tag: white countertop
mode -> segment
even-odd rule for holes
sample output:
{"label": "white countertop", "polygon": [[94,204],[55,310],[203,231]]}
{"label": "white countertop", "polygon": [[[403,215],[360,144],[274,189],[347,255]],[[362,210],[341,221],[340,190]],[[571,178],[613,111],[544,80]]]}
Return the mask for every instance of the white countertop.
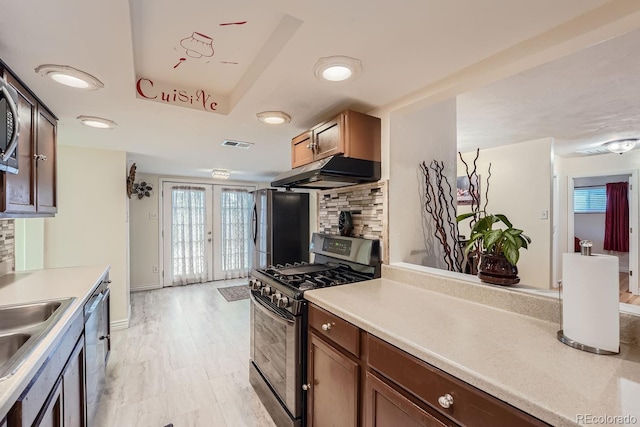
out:
{"label": "white countertop", "polygon": [[82,312],[84,304],[91,295],[93,291],[100,283],[100,279],[110,267],[106,266],[87,266],[39,270],[8,274],[0,277],[0,306],[28,303],[32,302],[73,297],[76,298],[51,330],[35,348],[23,365],[10,377],[0,382],[0,421],[4,418],[16,400],[32,379],[50,352],[58,343],[68,328],[70,321],[77,315]]}
{"label": "white countertop", "polygon": [[[554,426],[577,426],[579,414],[598,416],[634,416],[637,420],[635,425],[640,425],[640,348],[622,345],[620,354],[615,356],[596,355],[571,348],[559,342],[556,337],[558,325],[518,314],[501,310],[427,290],[420,287],[383,279],[304,292],[306,299],[350,322],[364,330],[526,412]],[[614,425],[600,422],[599,425]],[[615,425],[627,425],[619,422]]]}

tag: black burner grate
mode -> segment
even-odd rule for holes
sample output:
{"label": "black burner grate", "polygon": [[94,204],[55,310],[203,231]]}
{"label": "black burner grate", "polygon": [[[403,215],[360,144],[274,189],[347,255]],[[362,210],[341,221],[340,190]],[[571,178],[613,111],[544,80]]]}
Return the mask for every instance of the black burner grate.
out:
{"label": "black burner grate", "polygon": [[336,264],[319,264],[296,263],[290,264],[271,266],[269,268],[259,271],[276,280],[288,286],[301,290],[305,290],[328,287],[357,282],[371,279],[371,277],[361,274],[344,265]]}

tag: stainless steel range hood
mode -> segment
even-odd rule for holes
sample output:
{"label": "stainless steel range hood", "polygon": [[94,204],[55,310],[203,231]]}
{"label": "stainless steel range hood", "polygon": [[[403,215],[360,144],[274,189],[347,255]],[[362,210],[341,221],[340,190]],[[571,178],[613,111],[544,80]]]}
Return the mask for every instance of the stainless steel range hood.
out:
{"label": "stainless steel range hood", "polygon": [[340,156],[332,156],[303,166],[293,169],[278,176],[275,181],[271,182],[271,186],[276,187],[322,189],[343,187],[368,182],[374,182],[379,180],[381,175],[381,167],[380,162],[351,158]]}

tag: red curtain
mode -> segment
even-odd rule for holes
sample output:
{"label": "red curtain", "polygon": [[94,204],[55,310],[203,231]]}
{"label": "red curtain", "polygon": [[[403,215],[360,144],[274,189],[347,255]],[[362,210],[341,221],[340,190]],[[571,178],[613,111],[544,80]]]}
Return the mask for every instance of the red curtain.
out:
{"label": "red curtain", "polygon": [[628,182],[619,182],[617,183],[610,183],[606,184],[606,204],[605,227],[604,250],[609,250],[623,252],[629,252],[629,215],[628,192]]}

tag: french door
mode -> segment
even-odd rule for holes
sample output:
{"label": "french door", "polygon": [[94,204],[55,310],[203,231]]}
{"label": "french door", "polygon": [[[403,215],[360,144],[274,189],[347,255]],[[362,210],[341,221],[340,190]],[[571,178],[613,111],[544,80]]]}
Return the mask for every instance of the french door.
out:
{"label": "french door", "polygon": [[172,286],[211,281],[214,277],[214,266],[212,253],[213,239],[213,186],[209,184],[199,184],[163,182],[163,264],[163,286]]}

